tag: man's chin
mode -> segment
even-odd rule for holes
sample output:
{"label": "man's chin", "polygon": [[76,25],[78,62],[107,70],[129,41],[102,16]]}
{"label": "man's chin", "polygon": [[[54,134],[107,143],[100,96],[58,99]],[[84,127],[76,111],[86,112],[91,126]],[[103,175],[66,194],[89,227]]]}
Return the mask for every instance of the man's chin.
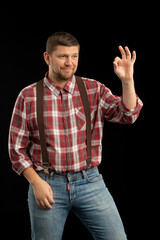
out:
{"label": "man's chin", "polygon": [[68,73],[64,74],[62,74],[59,76],[62,80],[66,80],[66,81],[73,77],[74,73],[74,72],[70,73],[66,74]]}

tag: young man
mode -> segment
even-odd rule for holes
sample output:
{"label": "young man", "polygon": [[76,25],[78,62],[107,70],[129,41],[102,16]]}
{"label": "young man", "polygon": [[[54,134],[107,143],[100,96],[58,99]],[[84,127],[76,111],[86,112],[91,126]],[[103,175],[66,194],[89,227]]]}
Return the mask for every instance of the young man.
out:
{"label": "young man", "polygon": [[42,158],[39,133],[37,121],[36,94],[36,83],[24,88],[20,93],[15,104],[11,121],[9,137],[9,151],[13,169],[19,174],[23,174],[30,184],[29,188],[28,197],[32,234],[32,239],[61,240],[65,222],[70,209],[74,212],[86,226],[91,233],[94,239],[123,240],[127,239],[124,230],[122,222],[114,202],[97,168],[101,161],[101,154],[102,148],[101,144],[104,119],[114,122],[130,124],[134,123],[139,114],[143,104],[136,94],[134,86],[133,71],[136,55],[135,51],[131,54],[128,47],[123,48],[119,46],[122,58],[116,57],[113,63],[115,72],[122,82],[122,97],[114,96],[109,89],[99,82],[91,79],[83,78],[89,101],[91,114],[91,149],[92,157],[90,167],[87,167],[86,134],[86,119],[81,97],[75,76],[78,64],[80,46],[76,38],[68,33],[62,32],[58,32],[48,38],[44,58],[49,68],[48,72],[45,76],[43,82],[44,96],[43,100],[44,116],[43,114],[47,154],[52,167],[49,171],[45,171],[42,164]]}

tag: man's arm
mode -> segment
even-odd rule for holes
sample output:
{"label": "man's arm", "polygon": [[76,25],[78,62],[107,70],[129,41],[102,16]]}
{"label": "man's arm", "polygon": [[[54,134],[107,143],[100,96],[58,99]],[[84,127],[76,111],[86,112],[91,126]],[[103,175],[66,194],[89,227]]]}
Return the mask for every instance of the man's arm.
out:
{"label": "man's arm", "polygon": [[136,107],[137,101],[135,90],[134,83],[134,81],[130,82],[129,84],[125,83],[127,84],[122,83],[122,95],[123,101],[126,107],[128,107],[130,109],[134,109]]}
{"label": "man's arm", "polygon": [[53,207],[50,204],[54,203],[53,197],[52,190],[48,183],[42,180],[33,168],[33,164],[28,155],[26,149],[29,142],[29,131],[27,125],[26,110],[25,103],[25,99],[22,93],[20,93],[17,99],[13,112],[10,126],[9,135],[9,153],[12,164],[13,169],[20,175],[23,173],[23,174],[29,182],[32,185],[35,197],[36,200],[39,205],[40,206],[46,209],[49,209]]}
{"label": "man's arm", "polygon": [[122,90],[123,94],[122,94],[124,105],[130,109],[134,109],[136,106],[136,102],[137,102],[136,98],[136,94],[134,84],[134,80],[133,76],[134,70],[134,64],[136,60],[136,53],[137,52],[133,51],[132,56],[128,47],[125,47],[125,51],[120,45],[119,47],[122,57],[122,59],[118,57],[116,57],[113,63],[114,67],[114,70],[117,76],[121,79],[122,85]]}

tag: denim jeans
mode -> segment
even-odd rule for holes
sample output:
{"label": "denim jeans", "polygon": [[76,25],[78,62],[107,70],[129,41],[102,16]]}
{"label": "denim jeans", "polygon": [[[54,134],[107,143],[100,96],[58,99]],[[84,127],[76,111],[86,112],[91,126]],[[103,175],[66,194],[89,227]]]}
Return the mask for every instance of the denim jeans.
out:
{"label": "denim jeans", "polygon": [[99,172],[97,168],[92,168],[92,169],[85,171],[80,172],[63,174],[57,173],[51,173],[50,175],[39,173],[40,177],[44,180],[48,182],[52,189],[55,202],[50,210],[45,210],[38,206],[35,200],[33,190],[31,186],[29,187],[28,196],[28,200],[31,224],[32,240],[61,240],[62,238],[64,226],[69,212],[71,210],[76,214],[81,221],[91,233],[94,239],[99,240],[125,240],[127,239],[121,219],[113,199],[105,185],[102,176]]}

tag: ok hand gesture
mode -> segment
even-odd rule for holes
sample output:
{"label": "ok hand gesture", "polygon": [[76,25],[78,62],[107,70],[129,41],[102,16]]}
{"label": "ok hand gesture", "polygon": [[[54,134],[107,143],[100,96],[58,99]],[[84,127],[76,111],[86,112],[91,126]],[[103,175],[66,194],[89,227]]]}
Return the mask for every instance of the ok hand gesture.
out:
{"label": "ok hand gesture", "polygon": [[124,50],[122,46],[119,46],[119,49],[121,53],[122,57],[122,58],[117,57],[115,58],[113,63],[114,67],[114,71],[116,75],[120,78],[123,84],[127,83],[131,83],[129,82],[133,81],[134,65],[134,64],[136,60],[136,53],[137,52],[133,51],[132,56],[128,47],[124,47],[126,48]]}

